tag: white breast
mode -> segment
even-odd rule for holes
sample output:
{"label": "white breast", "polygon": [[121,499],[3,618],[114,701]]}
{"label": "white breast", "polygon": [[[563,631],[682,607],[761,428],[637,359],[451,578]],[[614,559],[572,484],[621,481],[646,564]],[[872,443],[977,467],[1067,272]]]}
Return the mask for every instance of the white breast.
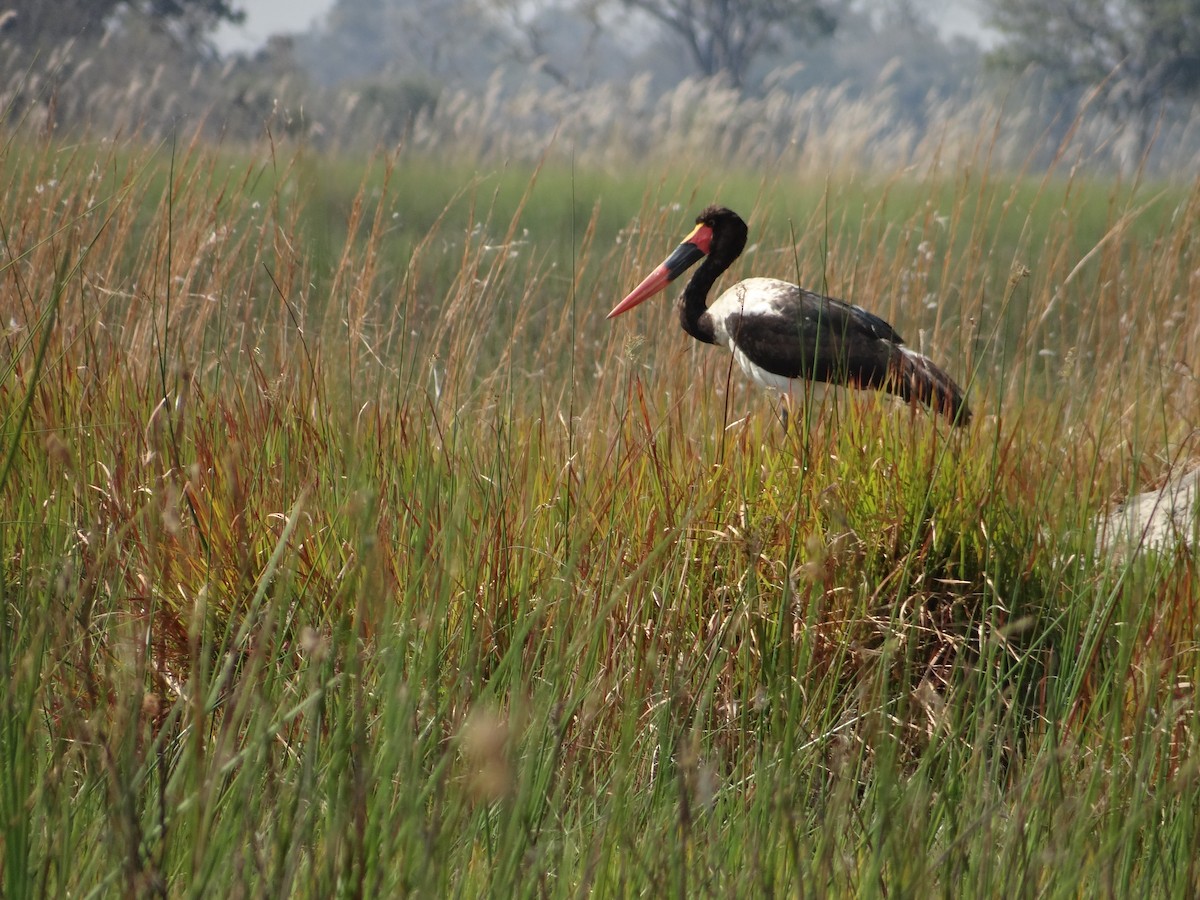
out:
{"label": "white breast", "polygon": [[772,373],[755,364],[739,349],[733,349],[733,356],[743,371],[756,383],[763,387],[773,389],[787,393],[795,386],[796,380]]}
{"label": "white breast", "polygon": [[786,307],[785,300],[796,292],[796,286],[782,280],[762,277],[752,277],[739,282],[722,293],[709,307],[708,313],[713,323],[714,335],[718,341],[731,350],[739,366],[753,381],[761,386],[789,393],[796,381],[770,372],[753,363],[733,342],[727,322],[729,317],[743,315],[782,315]]}

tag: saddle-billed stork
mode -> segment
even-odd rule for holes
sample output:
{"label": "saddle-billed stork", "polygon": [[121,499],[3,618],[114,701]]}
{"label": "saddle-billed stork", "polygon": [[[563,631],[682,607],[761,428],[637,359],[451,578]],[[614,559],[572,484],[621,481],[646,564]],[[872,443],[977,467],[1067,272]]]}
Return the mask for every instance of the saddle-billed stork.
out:
{"label": "saddle-billed stork", "polygon": [[712,285],[743,251],[749,230],[740,216],[725,207],[711,206],[698,215],[695,227],[674,252],[608,314],[608,319],[628,311],[658,293],[703,257],[705,262],[694,272],[677,304],[683,330],[699,341],[728,347],[743,370],[758,384],[788,393],[805,379],[861,389],[880,389],[908,400],[915,399],[946,416],[955,425],[966,425],[972,417],[959,386],[928,358],[904,346],[903,340],[887,322],[859,307],[773,278],[753,277],[740,281],[722,293],[710,306],[706,299]]}

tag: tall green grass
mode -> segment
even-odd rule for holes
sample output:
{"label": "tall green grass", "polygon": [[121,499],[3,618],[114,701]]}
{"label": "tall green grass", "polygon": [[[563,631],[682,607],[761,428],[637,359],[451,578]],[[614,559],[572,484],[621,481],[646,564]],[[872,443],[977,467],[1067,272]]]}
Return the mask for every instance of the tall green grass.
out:
{"label": "tall green grass", "polygon": [[[268,147],[239,158],[195,145],[24,143],[11,139],[3,154],[3,479],[0,783],[3,894],[544,895],[1189,895],[1197,889],[1196,612],[1200,580],[1191,550],[1114,560],[1089,525],[1108,502],[1194,460],[1200,323],[1195,303],[1200,186],[1000,177],[981,158],[958,171],[816,178],[788,173],[573,172],[553,164],[479,172],[402,155],[365,164]],[[687,230],[691,212],[715,198],[744,211],[753,244],[734,272],[795,277],[876,310],[968,386],[977,422],[964,434],[880,395],[803,397],[784,433],[771,399],[747,384],[724,354],[686,339],[666,301],[611,324],[603,314]]]}

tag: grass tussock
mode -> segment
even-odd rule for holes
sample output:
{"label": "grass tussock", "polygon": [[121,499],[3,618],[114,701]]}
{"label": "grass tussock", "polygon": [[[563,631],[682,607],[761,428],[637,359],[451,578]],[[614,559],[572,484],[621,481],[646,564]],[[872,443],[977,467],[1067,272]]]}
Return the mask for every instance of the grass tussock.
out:
{"label": "grass tussock", "polygon": [[[353,170],[343,161],[270,148],[237,158],[194,144],[24,143],[3,146],[3,376],[0,767],[1,867],[5,896],[95,892],[304,894],[735,894],[783,891],[865,895],[1187,894],[1197,885],[1196,615],[1200,578],[1187,548],[1114,563],[1099,553],[1088,523],[1112,501],[1196,460],[1196,426],[1200,185],[1087,182],[1076,174],[997,180],[982,156],[954,171],[808,181],[783,175],[628,181],[545,166],[478,176],[402,154]],[[876,395],[806,396],[783,432],[770,399],[747,385],[725,355],[685,339],[664,302],[613,325],[602,315],[683,233],[691,210],[714,198],[745,211],[755,234],[735,273],[785,276],[864,304],[968,384],[977,424],[957,434],[922,412]]]}

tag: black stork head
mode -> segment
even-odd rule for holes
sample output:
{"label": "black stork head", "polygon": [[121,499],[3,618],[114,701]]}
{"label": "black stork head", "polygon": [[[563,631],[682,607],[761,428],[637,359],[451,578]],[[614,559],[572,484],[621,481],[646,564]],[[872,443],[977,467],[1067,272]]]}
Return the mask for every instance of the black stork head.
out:
{"label": "black stork head", "polygon": [[665,261],[648,276],[608,314],[607,318],[612,318],[631,309],[665,289],[667,285],[703,257],[708,256],[706,265],[713,268],[713,280],[739,256],[746,244],[748,232],[747,225],[738,214],[724,207],[710,206],[697,215],[695,228]]}

